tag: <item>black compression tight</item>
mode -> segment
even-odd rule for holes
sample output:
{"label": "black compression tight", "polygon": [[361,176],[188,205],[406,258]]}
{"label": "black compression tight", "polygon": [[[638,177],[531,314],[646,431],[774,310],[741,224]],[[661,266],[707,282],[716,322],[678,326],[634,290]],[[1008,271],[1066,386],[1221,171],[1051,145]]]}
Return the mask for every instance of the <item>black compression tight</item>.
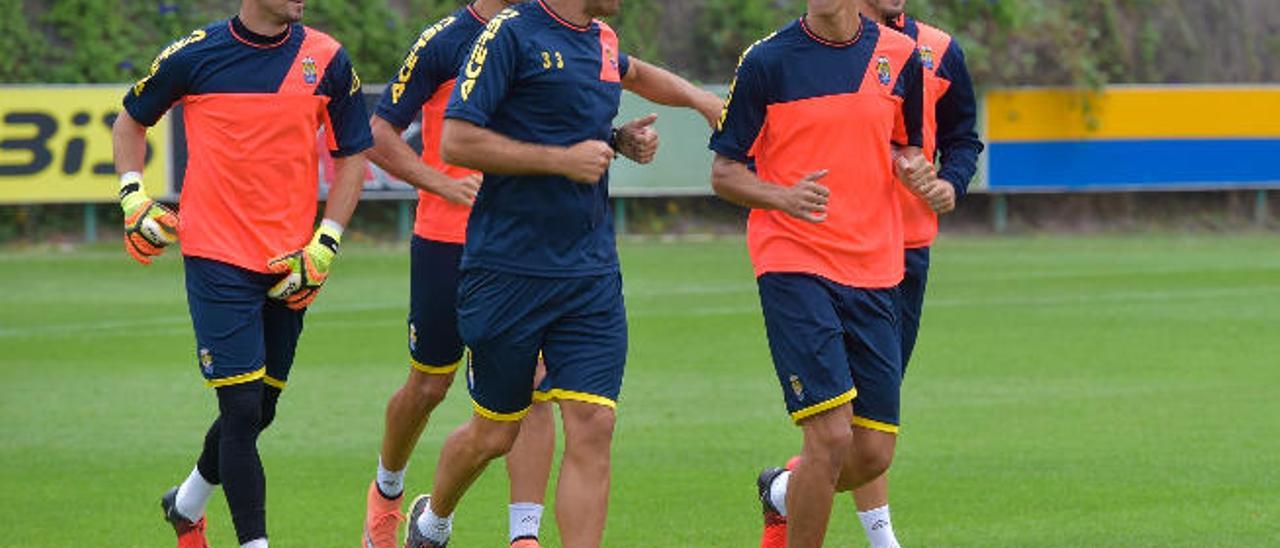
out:
{"label": "black compression tight", "polygon": [[[197,462],[197,467],[202,477],[213,485],[221,484],[221,475],[219,471],[219,448],[221,436],[221,417],[217,417],[212,423],[205,436],[203,449]],[[270,426],[275,417],[277,403],[281,394],[281,389],[264,384],[261,401],[260,432]]]}
{"label": "black compression tight", "polygon": [[266,386],[260,381],[217,388],[220,414],[207,433],[205,447],[198,464],[201,474],[212,483],[222,484],[239,542],[243,544],[266,536],[265,491],[265,477],[256,445],[257,436],[272,420],[279,390]]}

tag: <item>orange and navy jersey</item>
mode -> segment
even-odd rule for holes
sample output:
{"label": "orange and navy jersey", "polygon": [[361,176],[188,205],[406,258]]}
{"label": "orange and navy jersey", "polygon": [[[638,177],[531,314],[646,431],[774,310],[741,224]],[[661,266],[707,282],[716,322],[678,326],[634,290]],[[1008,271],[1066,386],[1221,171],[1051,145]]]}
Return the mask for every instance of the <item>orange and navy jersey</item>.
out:
{"label": "orange and navy jersey", "polygon": [[[470,4],[449,16],[425,28],[412,46],[401,67],[389,83],[376,108],[376,114],[398,129],[409,126],[418,110],[422,111],[422,159],[425,164],[451,178],[459,178],[479,172],[445,163],[439,155],[444,112],[454,88],[459,70],[467,59],[476,38],[485,27],[487,20],[478,14]],[[422,238],[449,243],[464,243],[470,207],[453,204],[433,193],[419,190],[414,233]]]}
{"label": "orange and navy jersey", "polygon": [[[977,111],[974,92],[961,47],[947,33],[903,15],[889,25],[916,41],[923,71],[924,85],[924,152],[930,160],[942,159],[938,176],[953,185],[958,199],[964,196],[977,167],[977,160],[983,149],[975,128]],[[903,187],[900,191],[903,207],[906,248],[917,248],[931,246],[938,232],[938,217],[926,202]]]}
{"label": "orange and navy jersey", "polygon": [[256,272],[268,272],[267,263],[272,257],[303,247],[311,237],[317,209],[319,156],[317,144],[321,130],[333,157],[351,156],[371,147],[372,140],[358,76],[340,43],[323,33],[296,23],[276,37],[259,36],[246,28],[236,17],[211,24],[168,46],[154,61],[149,75],[135,84],[124,98],[124,109],[141,124],[151,126],[175,103],[181,102],[189,154],[180,203],[180,232],[183,255],[213,259]]}
{"label": "orange and navy jersey", "polygon": [[857,37],[846,43],[832,43],[810,32],[802,18],[752,46],[742,56],[719,129],[711,138],[710,148],[722,157],[755,166],[760,180],[788,187],[812,172],[825,169],[830,173],[819,182],[830,189],[827,220],[816,224],[791,217],[782,211],[752,210],[748,224],[748,245],[757,276],[772,272],[808,273],[848,286],[873,289],[892,287],[902,279],[904,259],[901,215],[897,181],[893,174],[891,144],[922,146],[922,90],[920,60],[909,38],[862,17]]}

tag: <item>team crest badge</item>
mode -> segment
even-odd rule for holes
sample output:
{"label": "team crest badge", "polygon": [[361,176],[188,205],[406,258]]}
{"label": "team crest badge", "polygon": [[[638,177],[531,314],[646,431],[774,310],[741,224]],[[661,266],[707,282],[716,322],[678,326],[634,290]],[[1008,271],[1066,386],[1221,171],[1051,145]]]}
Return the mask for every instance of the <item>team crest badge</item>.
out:
{"label": "team crest badge", "polygon": [[876,69],[878,78],[882,85],[889,85],[891,81],[891,70],[889,60],[887,56],[880,56],[877,60],[877,65]]}
{"label": "team crest badge", "polygon": [[310,85],[316,84],[318,80],[318,72],[315,60],[309,56],[303,59],[301,63],[304,81]]}
{"label": "team crest badge", "polygon": [[199,360],[201,368],[207,373],[212,373],[213,357],[209,349],[205,348],[199,348]]}
{"label": "team crest badge", "polygon": [[929,70],[933,70],[935,65],[935,55],[933,49],[929,46],[922,46],[919,51],[921,62],[924,68]]}
{"label": "team crest badge", "polygon": [[799,376],[792,374],[789,379],[790,385],[793,392],[799,400],[804,401],[804,388]]}
{"label": "team crest badge", "polygon": [[416,351],[416,347],[418,340],[416,328],[416,324],[410,323],[408,332],[410,351]]}

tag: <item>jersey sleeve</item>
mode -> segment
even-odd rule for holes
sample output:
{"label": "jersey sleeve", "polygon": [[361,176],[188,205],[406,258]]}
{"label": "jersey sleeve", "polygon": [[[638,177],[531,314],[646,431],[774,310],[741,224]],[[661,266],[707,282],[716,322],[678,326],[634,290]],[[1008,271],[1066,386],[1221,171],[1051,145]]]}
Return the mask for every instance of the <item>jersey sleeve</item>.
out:
{"label": "jersey sleeve", "polygon": [[894,94],[903,99],[900,113],[897,117],[894,133],[894,143],[901,146],[923,147],[923,70],[919,56],[918,51],[913,51],[904,66],[895,85]]}
{"label": "jersey sleeve", "polygon": [[134,84],[123,100],[123,106],[132,118],[144,126],[153,126],[172,106],[188,92],[192,59],[183,53],[183,48],[193,42],[203,40],[206,31],[198,30],[187,37],[175,42],[164,49],[151,64],[149,74]]}
{"label": "jersey sleeve", "polygon": [[402,128],[409,126],[422,106],[433,96],[440,87],[457,75],[457,67],[453,66],[451,52],[445,51],[453,44],[434,39],[438,33],[439,23],[424,30],[385,89],[374,112],[395,127]]}
{"label": "jersey sleeve", "polygon": [[327,113],[329,118],[329,146],[332,156],[337,157],[349,156],[363,151],[371,147],[373,143],[368,117],[359,77],[344,48],[340,48],[329,64],[317,92],[328,97]]}
{"label": "jersey sleeve", "polygon": [[477,38],[466,61],[457,73],[457,84],[445,112],[445,118],[465,120],[480,126],[486,126],[505,96],[517,76],[521,57],[520,44],[515,30],[508,21],[513,11],[504,11],[495,16]]}
{"label": "jersey sleeve", "polygon": [[620,52],[618,61],[619,63],[619,72],[620,76],[625,78],[629,72],[631,64],[630,56],[624,53]]}
{"label": "jersey sleeve", "polygon": [[709,148],[717,154],[741,163],[750,164],[751,151],[764,125],[767,105],[767,89],[763,69],[758,54],[758,50],[754,47],[745,52],[737,70],[718,127],[710,139]]}
{"label": "jersey sleeve", "polygon": [[969,184],[977,169],[977,160],[984,148],[976,131],[977,106],[972,82],[967,69],[963,52],[958,43],[953,40],[939,65],[938,76],[952,82],[945,94],[939,99],[936,108],[938,150],[941,157],[941,167],[938,176],[955,186],[957,198],[965,195]]}

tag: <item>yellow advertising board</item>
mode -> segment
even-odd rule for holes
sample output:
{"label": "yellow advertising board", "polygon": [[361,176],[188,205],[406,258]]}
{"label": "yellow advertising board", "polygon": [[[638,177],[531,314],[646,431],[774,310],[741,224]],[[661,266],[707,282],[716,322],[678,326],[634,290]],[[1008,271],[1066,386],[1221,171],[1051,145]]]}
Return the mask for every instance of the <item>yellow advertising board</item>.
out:
{"label": "yellow advertising board", "polygon": [[[113,164],[111,124],[122,109],[121,101],[129,86],[123,84],[98,86],[56,86],[50,85],[0,86],[0,204],[75,202],[110,202],[116,199],[118,181]],[[171,154],[169,121],[167,115],[148,132],[148,155],[144,173],[148,193],[157,198],[171,194],[170,158]]]}

